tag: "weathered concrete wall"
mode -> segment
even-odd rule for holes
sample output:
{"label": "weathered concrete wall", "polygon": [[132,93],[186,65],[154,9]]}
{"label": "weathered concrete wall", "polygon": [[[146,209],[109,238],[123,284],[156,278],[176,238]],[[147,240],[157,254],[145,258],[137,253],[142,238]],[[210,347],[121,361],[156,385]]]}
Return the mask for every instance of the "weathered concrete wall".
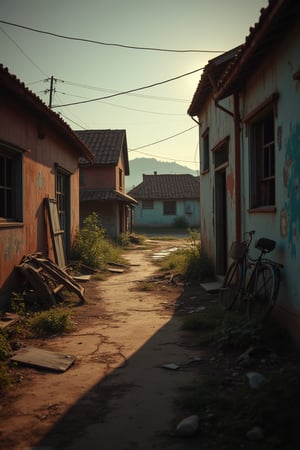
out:
{"label": "weathered concrete wall", "polygon": [[249,195],[248,160],[251,150],[245,131],[242,135],[242,144],[244,149],[243,172],[245,174],[243,211],[244,229],[256,229],[257,237],[265,236],[277,241],[277,246],[270,256],[284,265],[279,301],[282,316],[289,320],[298,316],[298,321],[300,316],[300,191],[299,179],[300,173],[300,81],[293,79],[293,74],[300,69],[300,36],[298,31],[300,24],[294,30],[290,32],[288,37],[282,41],[264,62],[256,71],[254,77],[248,81],[241,107],[246,114],[274,92],[279,92],[275,117],[275,202],[276,209],[271,213],[261,213],[257,211],[249,211]]}

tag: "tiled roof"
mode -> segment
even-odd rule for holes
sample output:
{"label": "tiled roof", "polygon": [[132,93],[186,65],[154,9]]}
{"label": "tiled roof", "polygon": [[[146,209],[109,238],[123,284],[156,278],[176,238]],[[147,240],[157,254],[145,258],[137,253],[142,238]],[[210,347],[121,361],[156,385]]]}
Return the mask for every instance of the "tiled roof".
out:
{"label": "tiled roof", "polygon": [[118,200],[131,204],[136,204],[137,202],[135,199],[130,196],[129,195],[118,192],[112,189],[81,189],[80,192],[80,201],[84,202],[85,201],[111,201]]}
{"label": "tiled roof", "polygon": [[[288,33],[290,29],[290,24],[300,16],[300,4],[299,0],[269,0],[268,6],[261,9],[259,20],[254,26],[250,28],[248,36],[246,36],[245,41],[241,46],[211,60],[205,67],[188,111],[189,116],[194,116],[199,113],[209,95],[213,92],[216,99],[222,99],[232,94],[240,88],[252,72],[256,70],[258,65],[270,52],[272,48],[276,48],[276,42],[281,42],[283,34]],[[231,56],[227,61],[222,61],[222,57]]]}
{"label": "tiled roof", "polygon": [[[129,175],[128,154],[127,143],[125,130],[81,130],[76,132],[79,137],[95,156],[94,164],[105,165],[117,165],[122,152],[123,150],[125,165],[125,174]],[[81,164],[85,164],[88,162],[83,160],[82,159]]]}
{"label": "tiled roof", "polygon": [[250,28],[250,32],[236,58],[227,66],[218,83],[218,88],[217,97],[221,99],[231,94],[241,87],[250,73],[257,70],[257,66],[273,51],[277,51],[278,42],[281,43],[284,36],[290,33],[292,25],[299,21],[300,11],[300,4],[299,0],[269,0],[269,4],[266,8],[262,8],[259,20],[254,26]]}
{"label": "tiled roof", "polygon": [[217,86],[217,84],[225,69],[228,66],[229,62],[233,60],[241,49],[241,45],[215,58],[211,59],[205,67],[203,71],[197,88],[194,95],[190,106],[187,112],[190,116],[194,116],[198,114],[202,107],[205,103],[208,97],[214,90]]}
{"label": "tiled roof", "polygon": [[128,194],[133,197],[139,200],[144,199],[170,199],[174,200],[185,199],[199,199],[200,195],[200,187],[199,178],[189,174],[164,174],[160,175],[156,174],[152,175],[147,175],[143,174],[143,182],[131,190]]}
{"label": "tiled roof", "polygon": [[40,98],[26,87],[24,83],[19,80],[16,76],[11,74],[7,68],[0,64],[0,87],[1,91],[7,92],[13,97],[17,98],[19,104],[23,104],[27,111],[32,111],[41,119],[41,123],[44,121],[55,130],[55,132],[61,136],[63,140],[69,142],[80,157],[83,157],[90,161],[93,161],[93,155],[78,137],[75,132],[71,129],[67,123],[63,121],[61,117],[47,106]]}

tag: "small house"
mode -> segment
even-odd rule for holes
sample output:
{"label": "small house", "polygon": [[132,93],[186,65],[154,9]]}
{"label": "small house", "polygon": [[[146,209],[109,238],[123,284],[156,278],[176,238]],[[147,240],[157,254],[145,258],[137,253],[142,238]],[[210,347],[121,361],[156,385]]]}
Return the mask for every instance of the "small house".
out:
{"label": "small house", "polygon": [[127,193],[139,202],[135,209],[134,220],[135,226],[140,227],[154,226],[155,227],[166,227],[181,226],[197,228],[200,223],[200,191],[199,178],[189,174],[158,174],[155,172],[151,175],[143,174],[143,181],[137,186]]}
{"label": "small house", "polygon": [[94,212],[98,214],[101,222],[101,226],[107,231],[108,237],[117,238],[123,233],[130,231],[132,212],[134,205],[137,203],[135,199],[126,194],[125,185],[125,178],[129,173],[129,167],[127,141],[125,130],[85,130],[76,132],[78,136],[93,154],[95,158],[93,162],[86,159],[82,158],[80,162],[80,219],[82,224],[86,216]]}
{"label": "small house", "polygon": [[[201,156],[200,194],[201,208],[201,237],[202,243],[215,265],[217,274],[224,275],[229,263],[228,251],[233,240],[242,240],[248,230],[256,230],[256,237],[266,237],[276,241],[276,248],[270,256],[284,265],[278,302],[274,312],[296,338],[300,338],[300,256],[300,217],[299,184],[300,164],[299,153],[300,131],[300,3],[296,0],[269,0],[268,6],[261,10],[260,17],[240,47],[209,62],[203,73],[187,113],[199,124]],[[228,59],[220,71],[214,70],[224,57]]]}
{"label": "small house", "polygon": [[79,226],[79,158],[83,157],[90,162],[94,156],[64,121],[48,107],[18,79],[5,68],[0,65],[0,93],[1,97],[0,118],[0,300],[6,301],[12,289],[16,289],[16,274],[14,269],[24,255],[41,252],[54,260],[54,248],[45,213],[45,199],[50,199],[54,201],[57,209],[66,257],[68,257]]}

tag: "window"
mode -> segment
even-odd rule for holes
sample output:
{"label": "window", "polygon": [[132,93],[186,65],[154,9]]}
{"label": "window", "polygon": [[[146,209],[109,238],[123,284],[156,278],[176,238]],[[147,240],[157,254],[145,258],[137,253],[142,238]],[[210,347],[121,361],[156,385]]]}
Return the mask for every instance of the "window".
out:
{"label": "window", "polygon": [[216,147],[212,149],[214,160],[214,165],[216,169],[221,167],[225,167],[223,166],[228,163],[228,153],[229,137],[227,137],[220,142],[219,142],[217,146]]}
{"label": "window", "polygon": [[275,206],[275,144],[274,121],[274,114],[273,109],[269,110],[249,125],[250,150],[249,154],[250,158],[250,208],[256,208],[266,206]]}
{"label": "window", "polygon": [[123,188],[123,173],[122,169],[119,169],[119,189],[122,190]]}
{"label": "window", "polygon": [[142,203],[142,209],[153,209],[154,205],[153,207],[153,200],[143,200]]}
{"label": "window", "polygon": [[21,152],[0,143],[0,222],[20,222],[23,220],[22,201],[22,156]]}
{"label": "window", "polygon": [[176,215],[176,201],[165,201],[163,204],[163,214],[166,215]]}
{"label": "window", "polygon": [[209,170],[209,129],[207,129],[202,135],[202,150],[200,158],[201,164],[201,172],[205,172]]}

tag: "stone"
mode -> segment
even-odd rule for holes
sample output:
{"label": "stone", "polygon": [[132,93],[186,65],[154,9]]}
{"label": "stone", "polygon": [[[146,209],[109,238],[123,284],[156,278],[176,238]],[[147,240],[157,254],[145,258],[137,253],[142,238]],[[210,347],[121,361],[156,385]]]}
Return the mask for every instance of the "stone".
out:
{"label": "stone", "polygon": [[262,428],[258,426],[256,426],[254,427],[248,431],[246,435],[247,439],[254,441],[260,441],[264,439],[264,433]]}
{"label": "stone", "polygon": [[266,378],[261,374],[257,372],[248,372],[246,375],[249,381],[249,384],[252,389],[258,389],[260,388],[262,384],[266,382]]}
{"label": "stone", "polygon": [[199,428],[199,416],[195,415],[191,415],[193,416],[189,416],[184,419],[177,425],[175,433],[176,436],[187,437],[194,435],[198,430]]}

